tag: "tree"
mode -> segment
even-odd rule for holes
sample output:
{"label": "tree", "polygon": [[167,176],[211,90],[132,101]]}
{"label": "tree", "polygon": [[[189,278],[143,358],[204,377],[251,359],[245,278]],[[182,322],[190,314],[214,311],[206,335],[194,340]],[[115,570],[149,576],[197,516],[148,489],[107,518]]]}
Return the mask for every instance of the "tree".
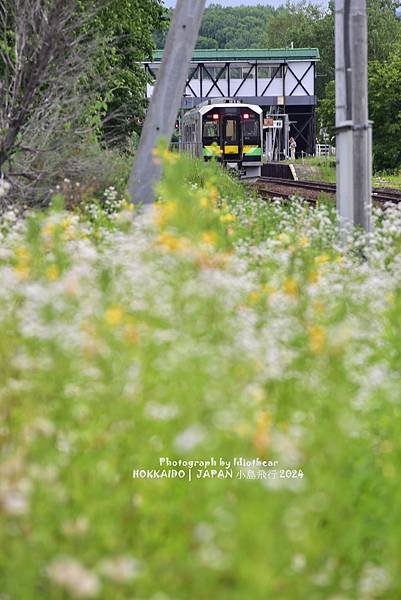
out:
{"label": "tree", "polygon": [[373,135],[374,151],[374,166],[376,170],[394,169],[401,166],[401,105],[400,101],[401,79],[401,44],[397,43],[393,48],[388,58],[384,63],[378,60],[371,62],[369,66],[369,107],[370,117],[374,123]]}
{"label": "tree", "polygon": [[397,15],[397,9],[401,6],[400,2],[392,0],[367,0],[368,22],[369,31],[368,36],[368,46],[369,60],[385,61],[392,52],[394,47],[401,39],[401,24],[400,19]]}
{"label": "tree", "polygon": [[[269,16],[275,11],[271,6],[266,5],[231,7],[223,7],[220,5],[212,4],[205,9],[196,48],[254,48],[263,47],[263,39]],[[156,38],[157,48],[163,48],[165,40],[165,36],[157,31]]]}
{"label": "tree", "polygon": [[[396,13],[397,3],[390,0],[368,0],[368,48],[369,64],[368,68],[369,80],[369,110],[370,118],[374,121],[373,138],[374,169],[379,170],[397,168],[401,163],[401,153],[399,147],[400,132],[399,128],[400,110],[399,92],[401,85],[400,71],[401,27],[401,22]],[[334,135],[335,111],[335,84],[334,80],[326,85],[325,92],[318,105],[318,118],[321,124],[327,127]]]}
{"label": "tree", "polygon": [[334,15],[332,3],[327,9],[303,1],[297,3],[289,2],[284,6],[277,9],[268,20],[263,44],[268,47],[302,47],[317,47],[320,52],[320,61],[317,67],[318,74],[316,85],[318,98],[323,97],[326,84],[334,77]]}
{"label": "tree", "polygon": [[[35,0],[0,0],[0,168],[10,180],[15,196],[34,199],[36,194],[42,195],[71,167],[73,173],[85,175],[84,165],[90,168],[89,161],[94,159],[94,150],[99,153],[99,142],[126,142],[131,133],[140,127],[146,104],[146,75],[138,62],[151,55],[154,46],[152,33],[164,11],[159,0]],[[88,151],[80,162],[80,150]]]}
{"label": "tree", "polygon": [[[167,17],[168,13],[162,4],[162,0],[103,0],[91,24],[90,30],[93,37],[100,37],[102,41],[96,61],[96,69],[105,81],[104,92],[98,96],[98,104],[102,109],[103,122],[102,133],[107,143],[126,146],[128,140],[134,131],[139,132],[147,104],[146,97],[146,88],[147,76],[139,62],[151,58],[155,45],[153,34],[157,28],[164,30],[168,24]],[[80,0],[80,4],[85,11],[90,11],[94,0]]]}
{"label": "tree", "polygon": [[24,191],[28,194],[48,178],[50,169],[49,152],[56,158],[59,150],[68,142],[73,145],[83,125],[82,116],[91,101],[90,90],[87,85],[91,77],[90,70],[96,48],[83,33],[83,16],[77,13],[75,0],[0,0],[0,74],[0,169],[6,173],[14,188],[22,196]]}

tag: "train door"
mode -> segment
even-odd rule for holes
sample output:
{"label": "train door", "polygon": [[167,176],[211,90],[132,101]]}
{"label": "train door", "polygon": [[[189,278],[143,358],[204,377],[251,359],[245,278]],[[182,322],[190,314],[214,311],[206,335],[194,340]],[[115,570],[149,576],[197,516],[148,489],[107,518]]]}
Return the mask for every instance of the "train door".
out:
{"label": "train door", "polygon": [[241,131],[241,121],[239,116],[233,116],[229,115],[224,117],[222,131],[223,135],[222,144],[223,154],[226,161],[235,160],[239,160],[242,154]]}

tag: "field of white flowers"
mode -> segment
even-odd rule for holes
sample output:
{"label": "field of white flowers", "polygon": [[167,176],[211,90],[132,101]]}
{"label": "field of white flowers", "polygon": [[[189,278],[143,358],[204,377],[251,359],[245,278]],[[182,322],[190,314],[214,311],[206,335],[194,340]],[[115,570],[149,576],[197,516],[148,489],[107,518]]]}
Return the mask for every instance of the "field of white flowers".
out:
{"label": "field of white flowers", "polygon": [[[88,200],[84,209],[66,211],[56,207],[18,220],[10,209],[0,221],[0,600],[58,600],[76,598],[127,600],[393,600],[401,598],[401,253],[401,209],[394,207],[375,213],[375,233],[367,238],[358,233],[340,241],[332,209],[325,204],[314,210],[296,200],[291,205],[263,203],[213,166],[200,164],[160,151],[166,170],[156,207],[139,216],[112,189],[98,202]],[[164,462],[166,477],[133,477],[133,471],[160,470],[160,457],[176,461],[225,460],[230,468],[199,473],[197,466],[175,480]],[[232,465],[239,458],[260,463]]]}

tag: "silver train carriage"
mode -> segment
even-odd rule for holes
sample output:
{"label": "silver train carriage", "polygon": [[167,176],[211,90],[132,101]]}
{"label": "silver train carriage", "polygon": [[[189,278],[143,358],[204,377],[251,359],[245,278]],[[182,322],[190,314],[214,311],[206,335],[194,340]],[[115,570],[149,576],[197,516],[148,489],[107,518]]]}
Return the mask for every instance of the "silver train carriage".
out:
{"label": "silver train carriage", "polygon": [[261,175],[262,157],[262,150],[263,112],[260,106],[228,100],[216,102],[205,102],[185,113],[181,121],[180,142],[180,150],[208,160],[214,158],[231,168],[237,169],[245,177],[257,177]]}

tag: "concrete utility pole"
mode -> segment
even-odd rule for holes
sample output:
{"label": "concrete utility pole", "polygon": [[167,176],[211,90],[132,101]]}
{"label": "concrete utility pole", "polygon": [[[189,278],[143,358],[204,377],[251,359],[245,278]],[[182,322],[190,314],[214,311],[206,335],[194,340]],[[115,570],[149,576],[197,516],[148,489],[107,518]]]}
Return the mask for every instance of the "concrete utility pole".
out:
{"label": "concrete utility pole", "polygon": [[206,0],[177,0],[172,23],[169,30],[163,54],[163,58],[143,128],[139,145],[129,183],[129,190],[132,201],[136,204],[141,203],[152,203],[155,195],[154,187],[161,175],[161,167],[153,162],[152,152],[161,136],[165,137],[169,142],[172,136],[184,89],[189,65],[196,42]]}
{"label": "concrete utility pole", "polygon": [[352,118],[349,107],[349,101],[350,65],[346,65],[346,54],[347,62],[350,61],[349,48],[349,30],[345,26],[350,0],[336,0],[335,5],[335,76],[336,93],[336,202],[341,224],[353,223],[353,188]]}
{"label": "concrete utility pole", "polygon": [[366,0],[336,0],[335,7],[336,76],[336,124],[337,208],[342,226],[358,225],[370,230],[371,201],[371,127],[368,120],[367,59],[367,31]]}
{"label": "concrete utility pole", "polygon": [[371,158],[371,126],[368,120],[368,84],[367,65],[368,61],[367,42],[367,23],[366,0],[351,0],[351,28],[352,50],[351,54],[352,86],[351,94],[352,98],[352,112],[354,136],[353,140],[354,168],[354,224],[361,226],[369,232],[371,225],[371,208],[372,188],[371,179],[372,175]]}

